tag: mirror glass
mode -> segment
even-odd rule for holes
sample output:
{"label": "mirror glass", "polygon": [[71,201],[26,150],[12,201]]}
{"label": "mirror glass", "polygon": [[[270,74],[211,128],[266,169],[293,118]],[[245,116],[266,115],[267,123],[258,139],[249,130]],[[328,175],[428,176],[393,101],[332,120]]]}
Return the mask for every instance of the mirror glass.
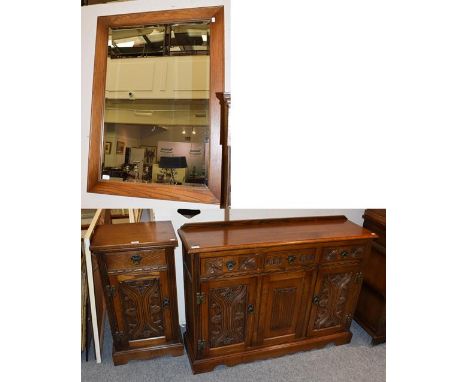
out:
{"label": "mirror glass", "polygon": [[109,181],[153,183],[204,187],[208,184],[209,142],[210,138],[209,115],[210,31],[208,22],[199,22],[191,24],[144,25],[140,27],[109,29],[106,81],[104,126],[101,174],[102,180]]}

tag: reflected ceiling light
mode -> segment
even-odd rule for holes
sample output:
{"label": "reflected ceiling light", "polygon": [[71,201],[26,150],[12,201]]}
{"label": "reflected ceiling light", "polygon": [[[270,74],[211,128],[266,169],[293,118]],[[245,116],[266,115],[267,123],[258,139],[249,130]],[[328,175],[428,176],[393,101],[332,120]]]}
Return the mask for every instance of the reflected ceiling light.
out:
{"label": "reflected ceiling light", "polygon": [[116,43],[117,47],[133,47],[135,42],[133,41],[128,41],[130,42],[126,42]]}
{"label": "reflected ceiling light", "polygon": [[203,42],[207,42],[207,35],[206,34],[202,34],[202,37],[201,35]]}
{"label": "reflected ceiling light", "polygon": [[196,135],[195,127],[194,129],[192,126],[192,134],[195,135]]}
{"label": "reflected ceiling light", "polygon": [[185,126],[182,131],[182,134],[186,134]]}
{"label": "reflected ceiling light", "polygon": [[134,110],[134,115],[137,116],[152,116],[153,112],[151,111],[138,111]]}

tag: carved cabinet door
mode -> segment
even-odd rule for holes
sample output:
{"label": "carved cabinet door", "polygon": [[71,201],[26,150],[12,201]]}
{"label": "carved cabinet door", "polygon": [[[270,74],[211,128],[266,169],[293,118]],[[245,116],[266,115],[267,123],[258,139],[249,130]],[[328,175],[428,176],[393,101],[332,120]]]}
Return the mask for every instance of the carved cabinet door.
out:
{"label": "carved cabinet door", "polygon": [[205,301],[201,306],[201,339],[199,342],[198,355],[211,356],[241,351],[250,345],[255,316],[258,308],[256,304],[257,282],[257,277],[248,277],[229,279],[208,281],[201,283],[201,290],[205,297]]}
{"label": "carved cabinet door", "polygon": [[109,311],[114,340],[114,346],[121,349],[134,347],[156,345],[172,338],[171,317],[170,303],[176,303],[169,301],[169,293],[166,271],[148,273],[117,275],[108,275],[113,294],[110,298],[112,307]]}
{"label": "carved cabinet door", "polygon": [[308,303],[309,290],[313,284],[312,280],[315,276],[315,272],[298,271],[293,273],[284,273],[267,275],[262,278],[262,286],[260,316],[260,321],[258,327],[258,336],[257,344],[266,345],[270,345],[288,342],[292,341],[303,336],[305,316]]}
{"label": "carved cabinet door", "polygon": [[324,266],[319,270],[316,284],[312,299],[312,306],[307,335],[310,336],[320,336],[330,334],[348,329],[351,323],[362,280],[362,274],[359,270],[359,264],[345,266],[341,265],[329,266]]}

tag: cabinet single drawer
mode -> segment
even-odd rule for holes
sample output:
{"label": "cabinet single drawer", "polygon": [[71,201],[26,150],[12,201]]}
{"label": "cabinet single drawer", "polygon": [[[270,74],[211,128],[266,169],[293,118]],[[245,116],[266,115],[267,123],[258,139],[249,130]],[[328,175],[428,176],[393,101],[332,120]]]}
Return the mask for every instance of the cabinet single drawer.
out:
{"label": "cabinet single drawer", "polygon": [[358,245],[354,246],[343,246],[329,247],[323,248],[322,261],[325,262],[329,262],[347,260],[359,259],[363,257],[365,249],[363,245]]}
{"label": "cabinet single drawer", "polygon": [[310,249],[300,250],[284,251],[265,254],[264,265],[264,271],[272,271],[296,268],[297,267],[309,267],[314,265],[317,261],[316,248],[312,248]]}
{"label": "cabinet single drawer", "polygon": [[261,256],[254,254],[248,254],[244,255],[229,255],[218,257],[203,258],[200,260],[201,268],[200,272],[202,277],[213,277],[226,274],[247,273],[254,273],[258,271],[261,266]]}
{"label": "cabinet single drawer", "polygon": [[105,255],[106,262],[108,271],[117,270],[123,270],[154,266],[157,265],[162,265],[166,264],[165,253],[165,249],[156,249],[150,250],[133,251],[113,253],[109,253]]}

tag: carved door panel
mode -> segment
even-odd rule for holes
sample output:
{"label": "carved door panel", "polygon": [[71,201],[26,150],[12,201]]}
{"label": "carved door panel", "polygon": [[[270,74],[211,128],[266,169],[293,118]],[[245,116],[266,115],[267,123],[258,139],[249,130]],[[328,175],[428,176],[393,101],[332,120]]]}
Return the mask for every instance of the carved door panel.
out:
{"label": "carved door panel", "polygon": [[303,336],[304,325],[306,310],[308,303],[307,297],[311,286],[311,279],[315,277],[315,272],[310,272],[300,271],[292,273],[271,274],[263,277],[262,284],[260,319],[257,344],[270,345],[292,341]]}
{"label": "carved door panel", "polygon": [[311,313],[309,322],[307,336],[320,336],[330,334],[348,329],[351,322],[362,280],[362,274],[359,270],[359,264],[344,266],[341,265],[324,267],[319,270],[316,284],[313,296]]}
{"label": "carved door panel", "polygon": [[113,290],[112,297],[115,321],[115,327],[113,335],[115,344],[120,348],[129,348],[156,345],[164,342],[172,337],[170,303],[166,271],[141,274],[109,275],[109,280]]}
{"label": "carved door panel", "polygon": [[246,277],[224,280],[203,282],[201,285],[201,290],[205,297],[205,301],[201,306],[202,331],[201,339],[202,343],[198,351],[198,355],[214,355],[225,354],[242,350],[249,346],[251,341],[253,326],[257,308],[256,304],[257,282],[257,277]]}

